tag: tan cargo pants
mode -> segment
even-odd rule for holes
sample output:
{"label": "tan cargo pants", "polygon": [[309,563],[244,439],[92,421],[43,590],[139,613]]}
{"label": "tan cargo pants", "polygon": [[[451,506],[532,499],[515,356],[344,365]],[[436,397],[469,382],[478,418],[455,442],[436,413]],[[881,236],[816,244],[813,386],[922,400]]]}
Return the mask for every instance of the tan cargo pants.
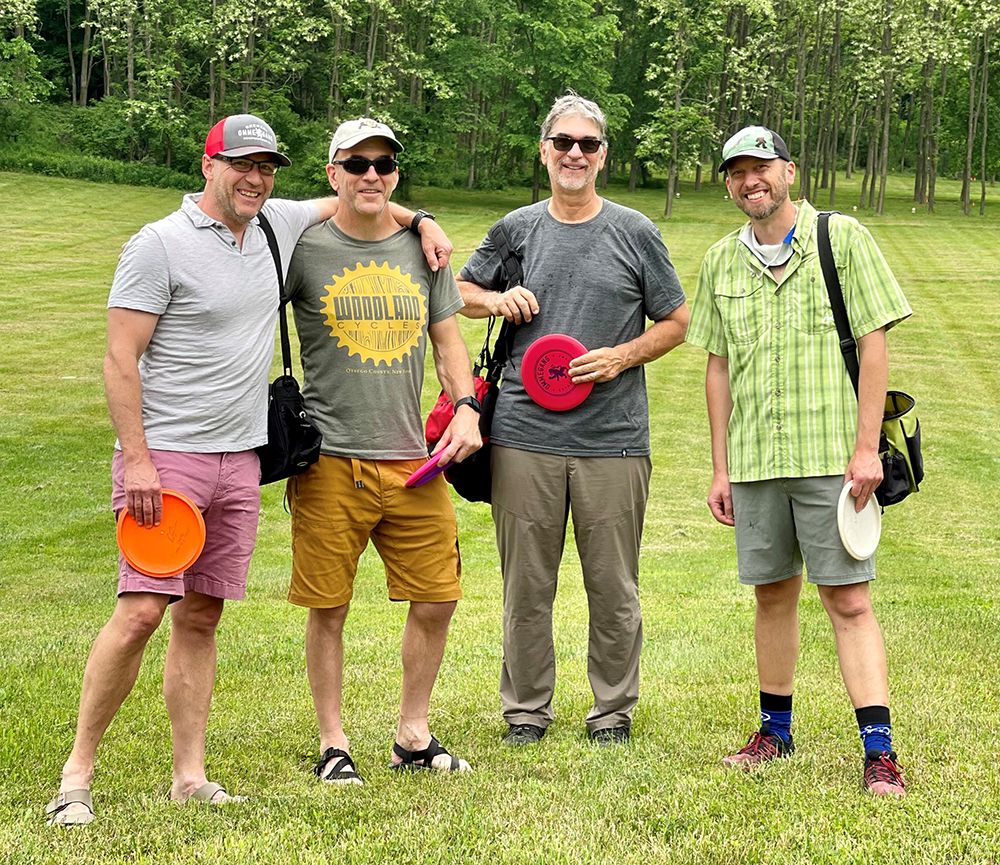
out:
{"label": "tan cargo pants", "polygon": [[555,681],[555,657],[552,633],[552,610],[570,510],[588,598],[589,612],[588,676],[595,700],[586,721],[589,731],[631,725],[631,715],[638,699],[642,623],[638,591],[638,559],[651,470],[650,457],[600,458],[561,456],[494,446],[492,450],[492,508],[503,575],[503,658],[500,691],[504,720],[510,724],[532,724],[544,728],[554,719],[552,704]]}

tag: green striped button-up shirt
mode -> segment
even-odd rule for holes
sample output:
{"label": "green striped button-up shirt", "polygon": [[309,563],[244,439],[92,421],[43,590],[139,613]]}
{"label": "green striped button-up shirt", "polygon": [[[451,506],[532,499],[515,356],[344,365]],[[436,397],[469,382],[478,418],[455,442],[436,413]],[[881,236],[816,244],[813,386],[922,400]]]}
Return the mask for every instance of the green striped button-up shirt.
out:
{"label": "green striped button-up shirt", "polygon": [[[844,473],[854,451],[857,425],[857,400],[839,348],[839,340],[820,265],[816,235],[817,211],[805,201],[799,203],[790,259],[780,282],[738,239],[742,229],[733,232],[711,247],[704,258],[693,303],[686,341],[728,359],[733,409],[726,432],[730,481],[744,482],[786,477],[814,477]],[[856,339],[881,327],[890,327],[912,314],[906,299],[868,230],[851,217],[832,216],[829,224],[832,248],[853,332]]]}

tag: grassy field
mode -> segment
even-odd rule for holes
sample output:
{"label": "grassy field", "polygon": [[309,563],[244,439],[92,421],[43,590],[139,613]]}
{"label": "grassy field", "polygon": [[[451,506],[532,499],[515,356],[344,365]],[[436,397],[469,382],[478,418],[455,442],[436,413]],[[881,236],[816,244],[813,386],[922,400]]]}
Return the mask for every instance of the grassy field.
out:
{"label": "grassy field", "polygon": [[[855,719],[841,682],[828,621],[813,589],[804,591],[793,759],[752,774],[725,772],[718,759],[743,741],[757,722],[751,591],[737,586],[732,533],[713,522],[704,503],[710,479],[702,352],[685,346],[648,369],[655,468],[640,576],[646,635],[641,695],[630,747],[601,752],[586,742],[586,605],[576,553],[567,550],[556,607],[557,719],[539,748],[511,751],[499,745],[500,577],[488,507],[458,501],[465,585],[432,704],[432,730],[477,771],[466,777],[395,777],[386,769],[398,709],[399,641],[405,609],[386,600],[381,566],[370,549],[364,556],[346,639],[345,719],[365,788],[320,787],[310,773],[318,745],[303,661],[304,612],[284,601],[290,569],[289,525],[277,486],[267,487],[247,602],[228,606],[219,634],[219,674],[208,734],[209,777],[250,798],[244,805],[215,810],[171,805],[169,725],[160,693],[167,627],[150,642],[136,689],[115,721],[99,753],[94,792],[99,821],[73,833],[46,828],[42,815],[72,740],[85,654],[114,606],[116,557],[108,471],[113,440],[100,378],[107,294],[120,244],[140,226],[177,207],[178,193],[0,173],[0,658],[0,863],[378,862],[591,863],[980,863],[1000,861],[1000,621],[998,483],[1000,456],[1000,266],[998,205],[985,218],[960,216],[956,184],[942,183],[937,214],[911,213],[908,178],[892,178],[884,217],[861,210],[917,313],[890,335],[890,384],[918,397],[928,478],[920,494],[885,513],[874,597],[888,647],[894,730],[911,793],[903,802],[876,801],[859,793],[861,755]],[[685,287],[692,291],[703,250],[741,220],[719,184],[683,187],[672,219],[658,222]],[[460,267],[494,218],[526,202],[527,190],[488,194],[426,189],[417,195],[453,236]],[[608,196],[658,218],[665,193],[611,190]],[[852,212],[859,186],[840,179],[840,209]],[[479,323],[465,326],[470,348],[482,341]],[[438,390],[431,375],[425,393],[426,409]]]}

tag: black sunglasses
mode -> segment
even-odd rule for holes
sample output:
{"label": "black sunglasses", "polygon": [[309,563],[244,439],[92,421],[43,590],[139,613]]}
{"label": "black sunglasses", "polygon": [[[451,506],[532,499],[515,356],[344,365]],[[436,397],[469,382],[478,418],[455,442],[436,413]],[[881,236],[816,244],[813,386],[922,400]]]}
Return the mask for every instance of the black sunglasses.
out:
{"label": "black sunglasses", "polygon": [[372,160],[359,155],[355,155],[343,160],[335,160],[332,164],[341,166],[349,173],[356,175],[364,175],[370,167],[374,166],[376,173],[381,176],[391,175],[398,167],[399,163],[395,158],[388,156],[381,156]]}
{"label": "black sunglasses", "polygon": [[589,154],[593,154],[597,152],[604,142],[597,138],[592,137],[576,138],[564,135],[550,136],[546,140],[551,141],[555,149],[560,152],[567,152],[571,150],[574,144],[578,144],[582,153]]}

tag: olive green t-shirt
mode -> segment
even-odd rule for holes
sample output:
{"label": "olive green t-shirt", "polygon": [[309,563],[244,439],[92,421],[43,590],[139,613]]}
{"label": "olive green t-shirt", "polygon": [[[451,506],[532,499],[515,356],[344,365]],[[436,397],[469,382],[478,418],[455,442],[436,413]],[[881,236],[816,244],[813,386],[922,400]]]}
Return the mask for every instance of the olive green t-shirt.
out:
{"label": "olive green t-shirt", "polygon": [[424,257],[418,236],[405,229],[381,241],[361,241],[348,236],[330,220],[311,227],[301,236],[291,260],[286,287],[293,309],[304,373],[303,394],[307,411],[323,434],[322,454],[382,460],[418,459],[427,455],[420,404],[428,326],[454,314],[464,305],[450,267],[432,273]]}

